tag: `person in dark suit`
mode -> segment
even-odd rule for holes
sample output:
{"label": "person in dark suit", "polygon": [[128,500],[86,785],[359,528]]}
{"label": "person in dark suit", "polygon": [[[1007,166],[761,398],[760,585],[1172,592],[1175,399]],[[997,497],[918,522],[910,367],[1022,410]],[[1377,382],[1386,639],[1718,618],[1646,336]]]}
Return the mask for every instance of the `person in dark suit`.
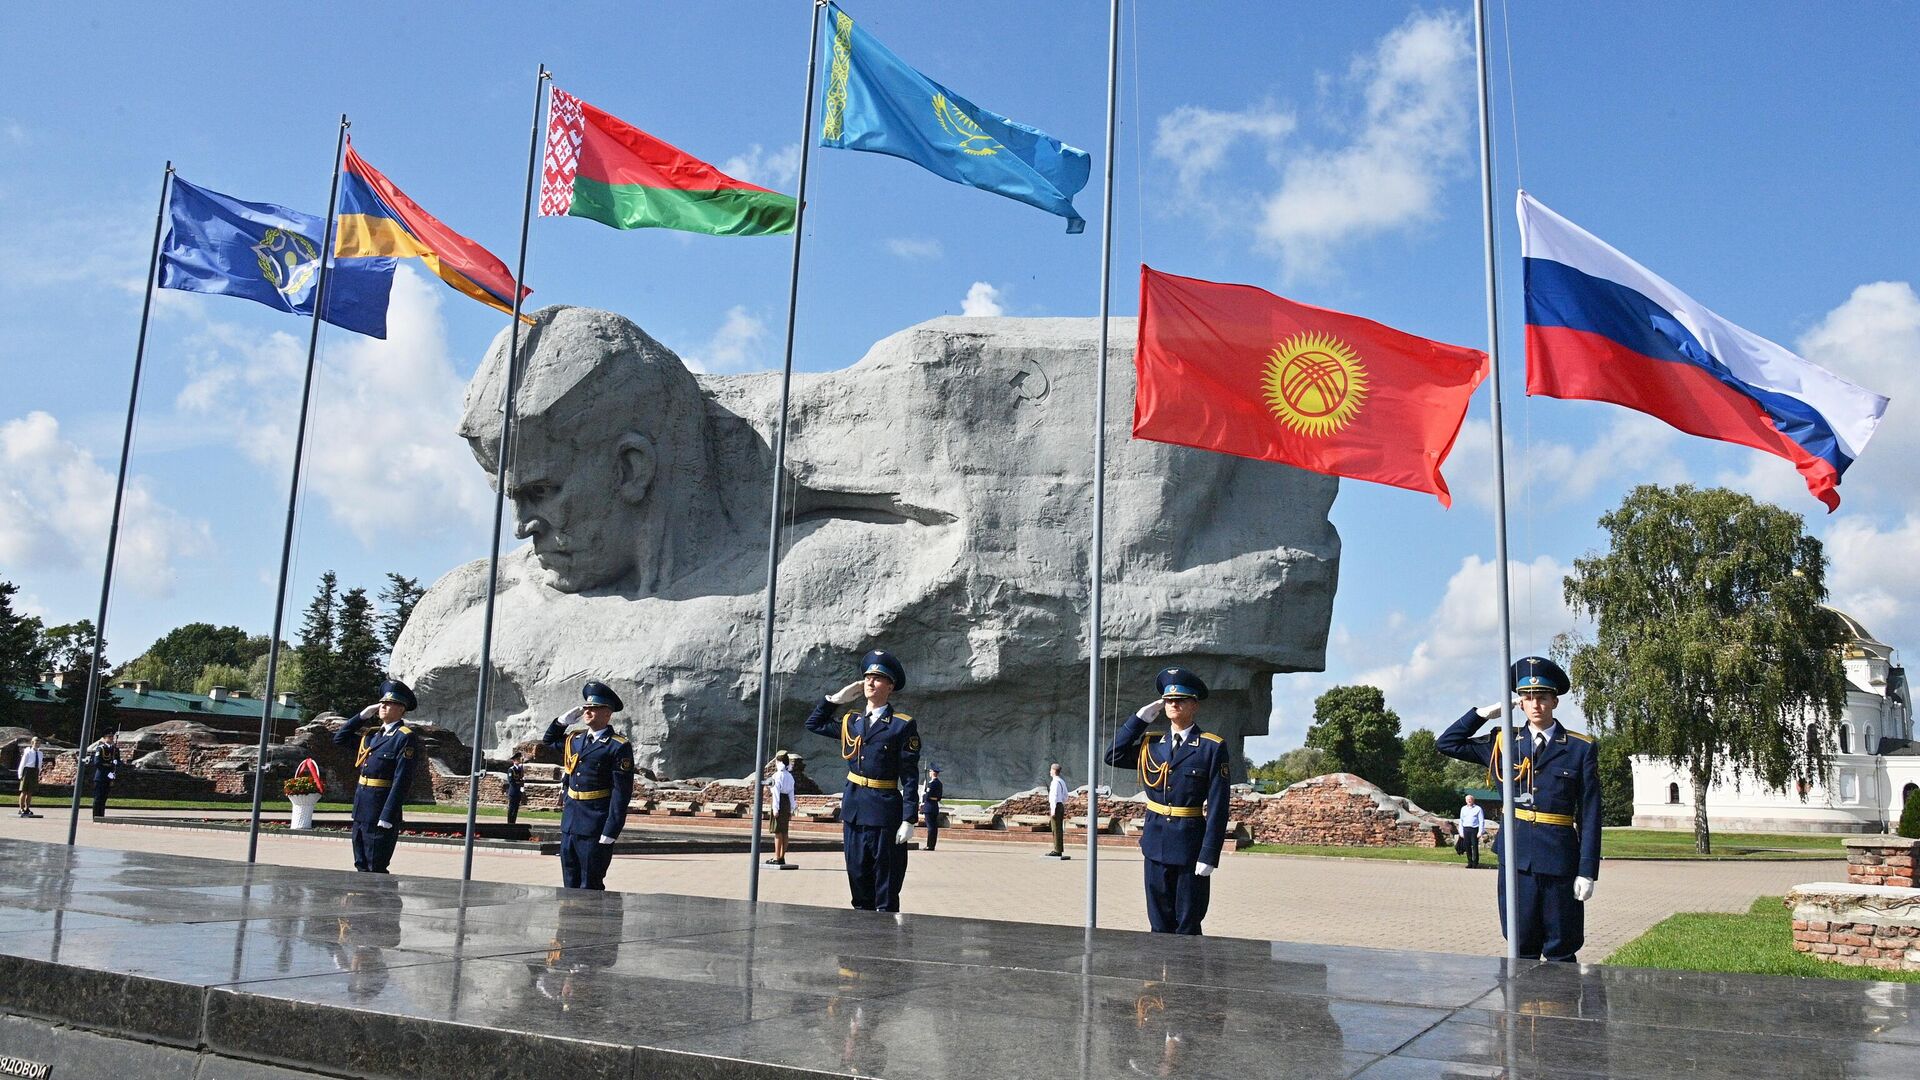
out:
{"label": "person in dark suit", "polygon": [[944,795],[944,786],[940,778],[940,768],[936,763],[928,767],[928,777],[922,795],[921,813],[926,829],[926,842],[925,849],[930,852],[936,849],[942,800]]}
{"label": "person in dark suit", "polygon": [[[907,853],[919,808],[917,793],[921,739],[912,716],[895,711],[889,699],[907,684],[903,665],[888,651],[872,651],[863,658],[861,679],[820,700],[805,722],[809,731],[838,739],[848,772],[842,799],[843,842],[853,908],[860,910],[897,911],[907,866]],[[864,696],[866,706],[860,711],[847,710],[835,721],[836,707],[850,704]]]}
{"label": "person in dark suit", "polygon": [[[1225,840],[1231,797],[1231,760],[1222,736],[1200,730],[1195,722],[1200,702],[1209,692],[1197,674],[1179,667],[1160,671],[1155,681],[1161,695],[1121,724],[1104,760],[1112,767],[1135,766],[1147,798],[1147,812],[1140,842],[1145,861],[1147,913],[1153,932],[1200,935],[1210,899],[1210,878],[1218,865]],[[1147,726],[1164,713],[1170,723],[1167,733],[1150,733]]]}
{"label": "person in dark suit", "polygon": [[1511,760],[1514,794],[1513,837],[1503,828],[1492,845],[1504,869],[1515,873],[1517,913],[1507,911],[1504,883],[1498,892],[1503,934],[1511,935],[1520,958],[1573,962],[1584,941],[1584,903],[1593,896],[1600,863],[1602,809],[1597,750],[1590,736],[1566,730],[1553,716],[1559,699],[1571,689],[1567,674],[1550,659],[1532,655],[1514,663],[1510,679],[1527,725],[1511,730],[1503,723],[1490,734],[1475,736],[1480,727],[1504,712],[1500,704],[1468,710],[1436,740],[1441,754],[1488,767],[1489,786],[1500,787],[1504,763]]}
{"label": "person in dark suit", "polygon": [[389,680],[382,683],[380,700],[357,713],[331,735],[334,743],[345,747],[358,742],[355,762],[356,778],[352,817],[352,844],[356,871],[388,874],[403,819],[402,810],[417,761],[418,741],[412,729],[403,723],[405,714],[417,707],[417,697],[403,681]]}
{"label": "person in dark suit", "polygon": [[516,751],[511,757],[506,773],[506,795],[507,799],[506,822],[510,826],[515,824],[524,793],[524,774],[525,768],[522,755]]}
{"label": "person in dark suit", "polygon": [[106,732],[94,745],[87,762],[92,768],[92,794],[91,815],[95,820],[103,818],[117,772],[122,763],[122,757],[115,732]]}
{"label": "person in dark suit", "polygon": [[[563,805],[561,855],[564,887],[604,891],[615,842],[624,826],[635,778],[634,752],[629,739],[610,730],[612,716],[625,706],[619,695],[603,682],[589,680],[582,688],[583,703],[550,723],[542,742],[563,752]],[[586,727],[569,732],[570,724],[584,719]]]}

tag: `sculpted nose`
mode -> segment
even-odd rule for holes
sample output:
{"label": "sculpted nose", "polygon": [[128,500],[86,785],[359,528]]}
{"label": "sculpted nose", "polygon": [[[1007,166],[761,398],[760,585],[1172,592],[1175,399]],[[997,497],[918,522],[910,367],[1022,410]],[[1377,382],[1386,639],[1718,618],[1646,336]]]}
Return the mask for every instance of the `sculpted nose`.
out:
{"label": "sculpted nose", "polygon": [[539,515],[529,515],[519,516],[518,514],[514,534],[517,539],[527,539],[547,531],[547,523]]}

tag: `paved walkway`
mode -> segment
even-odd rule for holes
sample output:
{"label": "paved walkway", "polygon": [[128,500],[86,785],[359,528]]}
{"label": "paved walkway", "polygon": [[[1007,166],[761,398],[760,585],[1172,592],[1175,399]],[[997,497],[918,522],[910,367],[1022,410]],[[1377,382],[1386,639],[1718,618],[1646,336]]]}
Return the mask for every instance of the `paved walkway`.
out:
{"label": "paved walkway", "polygon": [[[1386,947],[1496,956],[1505,954],[1495,911],[1496,872],[1464,870],[1459,864],[1408,863],[1228,853],[1214,881],[1212,909],[1206,924],[1209,935],[1320,944]],[[908,912],[1070,925],[1083,922],[1087,887],[1084,841],[1066,864],[1039,856],[1040,846],[968,841],[943,833],[937,852],[914,851],[902,906]],[[1594,963],[1675,911],[1745,911],[1758,895],[1782,895],[1796,883],[1845,879],[1843,860],[1803,862],[1607,862],[1588,910],[1588,942],[1582,958]],[[746,896],[748,867],[742,854],[618,857],[608,877],[611,889],[738,899]],[[245,834],[91,822],[83,811],[78,840],[83,846],[245,860]],[[767,901],[844,908],[848,897],[841,857],[835,852],[795,854],[799,871],[762,870],[759,896]],[[1145,930],[1139,854],[1105,847],[1098,861],[1099,923],[1106,928]],[[352,860],[347,840],[261,834],[260,861],[289,866],[349,868]],[[558,885],[557,858],[475,849],[474,877],[488,881]],[[460,847],[402,843],[393,866],[401,873],[458,878],[462,868]],[[67,829],[64,804],[36,821],[0,814],[0,836],[63,844]]]}

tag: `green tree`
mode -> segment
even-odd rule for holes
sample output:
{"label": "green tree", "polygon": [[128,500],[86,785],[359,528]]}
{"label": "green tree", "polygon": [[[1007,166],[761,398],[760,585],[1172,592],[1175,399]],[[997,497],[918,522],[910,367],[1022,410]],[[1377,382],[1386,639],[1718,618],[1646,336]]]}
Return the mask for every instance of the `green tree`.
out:
{"label": "green tree", "polygon": [[240,665],[212,664],[203,669],[197,677],[193,687],[193,692],[198,695],[206,695],[216,686],[234,690],[255,691],[250,681],[249,669]]}
{"label": "green tree", "polygon": [[159,639],[143,654],[121,671],[119,677],[124,681],[148,680],[158,689],[190,693],[201,671],[212,664],[246,666],[265,646],[264,641],[251,638],[237,626],[217,627],[209,623],[195,622],[176,628]]}
{"label": "green tree", "polygon": [[[78,677],[66,679],[57,691],[49,713],[55,736],[79,744],[87,694],[87,674],[91,669],[96,633],[91,620],[82,621],[46,628],[41,635],[42,650],[53,670]],[[112,692],[111,666],[106,659],[103,640],[101,663],[95,681],[98,686],[93,735],[117,729],[119,719]]]}
{"label": "green tree", "polygon": [[15,720],[18,706],[13,688],[36,685],[47,668],[47,660],[41,638],[42,624],[38,618],[17,613],[12,604],[19,589],[12,583],[0,579],[0,724],[10,724]]}
{"label": "green tree", "polygon": [[1628,826],[1632,824],[1634,796],[1631,761],[1634,752],[1625,735],[1617,733],[1595,739],[1601,783],[1603,812],[1602,826]]}
{"label": "green tree", "polygon": [[[275,694],[290,693],[299,696],[302,679],[299,653],[289,645],[282,643],[275,673],[276,681]],[[266,695],[269,656],[263,646],[262,651],[248,667],[246,683],[251,693]]]}
{"label": "green tree", "polygon": [[1306,734],[1307,746],[1324,750],[1331,758],[1336,770],[1353,773],[1394,794],[1403,794],[1401,722],[1397,714],[1386,707],[1383,693],[1378,688],[1363,685],[1333,687],[1315,700],[1314,722]]}
{"label": "green tree", "polygon": [[317,712],[332,708],[337,683],[335,654],[336,622],[339,599],[337,576],[328,570],[321,577],[319,587],[304,616],[297,648],[299,680],[286,685],[296,686],[299,699],[304,706]]}
{"label": "green tree", "polygon": [[1907,796],[1897,829],[1897,835],[1907,838],[1920,838],[1920,790],[1916,790]]}
{"label": "green tree", "polygon": [[414,608],[425,593],[417,579],[390,572],[386,575],[387,584],[378,597],[383,612],[379,619],[379,628],[385,654],[389,656]]}
{"label": "green tree", "polygon": [[1252,778],[1269,782],[1278,790],[1307,779],[1338,770],[1331,756],[1318,748],[1302,746],[1286,752],[1279,757],[1249,771]]}
{"label": "green tree", "polygon": [[1695,846],[1702,855],[1712,851],[1705,793],[1720,777],[1750,777],[1777,791],[1797,780],[1812,784],[1827,771],[1829,730],[1844,707],[1845,685],[1839,650],[1845,639],[1841,622],[1824,606],[1826,562],[1820,541],[1805,534],[1801,516],[1726,489],[1638,487],[1598,523],[1609,535],[1609,552],[1578,560],[1564,584],[1567,603],[1596,623],[1595,638],[1574,648],[1570,676],[1581,694],[1583,709],[1604,735],[1620,736],[1639,753],[1669,762],[1693,780]]}
{"label": "green tree", "polygon": [[1405,738],[1402,767],[1407,797],[1421,808],[1444,817],[1456,817],[1464,802],[1464,788],[1483,786],[1486,778],[1483,767],[1445,757],[1437,750],[1435,733],[1421,728]]}
{"label": "green tree", "polygon": [[353,588],[341,597],[334,653],[335,669],[332,707],[341,711],[356,710],[377,697],[379,685],[383,677],[383,661],[386,653],[377,624],[377,615],[369,601],[364,588]]}

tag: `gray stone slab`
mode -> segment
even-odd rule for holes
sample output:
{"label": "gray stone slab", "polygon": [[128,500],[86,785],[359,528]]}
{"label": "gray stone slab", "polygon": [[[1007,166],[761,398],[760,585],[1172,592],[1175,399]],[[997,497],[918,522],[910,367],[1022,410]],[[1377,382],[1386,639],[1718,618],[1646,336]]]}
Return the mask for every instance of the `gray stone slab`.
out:
{"label": "gray stone slab", "polygon": [[70,1080],[74,1078],[123,1077],[144,1080],[195,1080],[199,1056],[192,1051],[108,1036],[42,1020],[0,1014],[0,1058],[11,1058],[48,1067],[48,1080]]}

